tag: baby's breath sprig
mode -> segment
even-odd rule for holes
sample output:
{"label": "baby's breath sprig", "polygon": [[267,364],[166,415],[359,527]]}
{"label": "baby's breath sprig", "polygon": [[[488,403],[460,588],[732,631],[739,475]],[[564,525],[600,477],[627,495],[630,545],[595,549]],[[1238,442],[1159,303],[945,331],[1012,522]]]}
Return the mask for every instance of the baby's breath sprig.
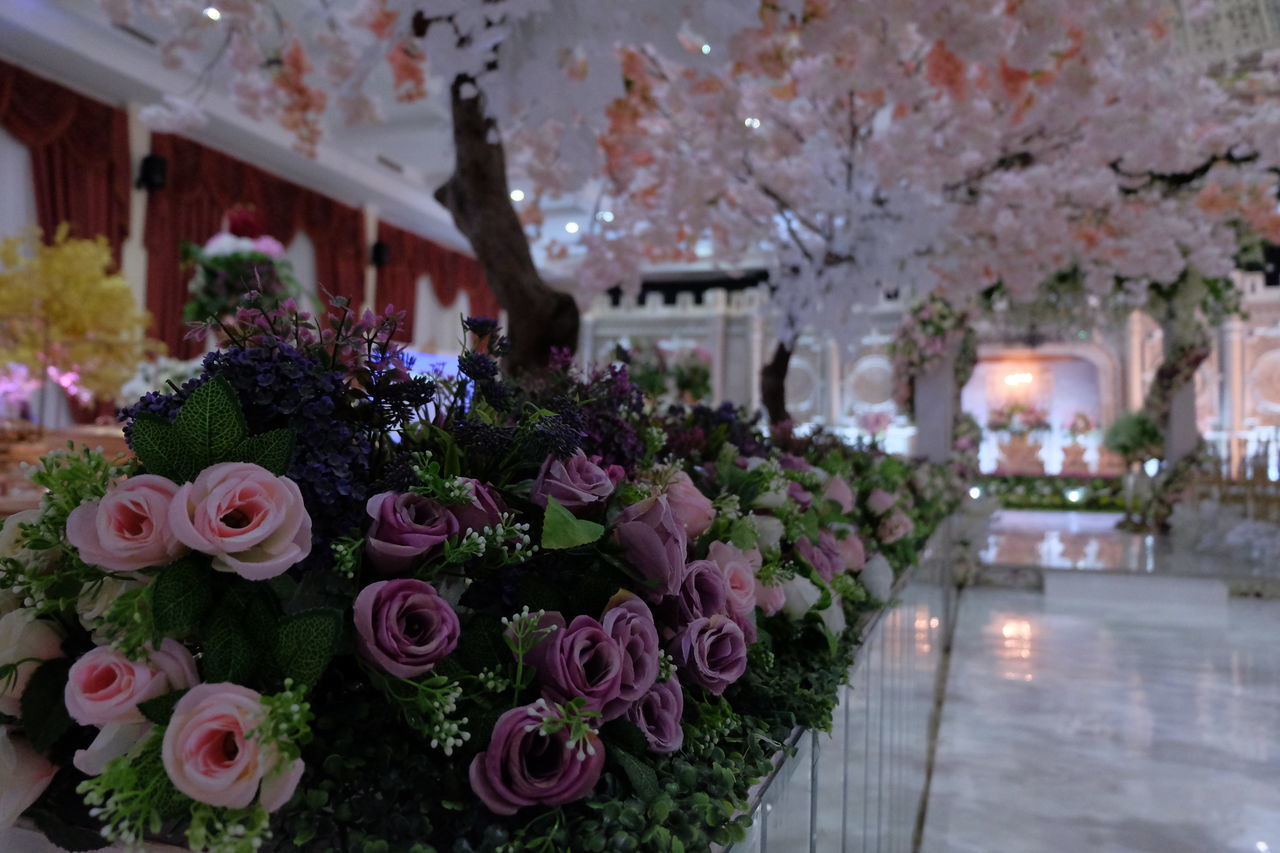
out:
{"label": "baby's breath sprig", "polygon": [[668,681],[673,675],[675,668],[675,661],[673,657],[664,650],[659,649],[659,672],[658,681],[663,682]]}
{"label": "baby's breath sprig", "polygon": [[503,635],[504,640],[516,659],[516,677],[513,684],[517,702],[519,692],[525,685],[525,669],[524,658],[543,638],[557,630],[559,626],[554,623],[541,624],[547,613],[543,610],[532,612],[526,604],[520,612],[509,617],[502,617],[501,622],[506,628]]}
{"label": "baby's breath sprig", "polygon": [[466,505],[475,501],[474,485],[462,478],[446,476],[442,473],[440,464],[433,459],[431,451],[416,451],[411,454],[411,469],[419,482],[409,488],[411,492],[422,495],[445,505]]}
{"label": "baby's breath sprig", "polygon": [[525,725],[525,731],[538,731],[548,736],[568,728],[569,736],[565,748],[576,751],[577,760],[582,761],[596,753],[595,739],[598,733],[596,729],[602,716],[601,712],[586,707],[586,700],[581,697],[576,697],[566,704],[548,703],[544,698],[540,698],[528,707],[528,713],[533,721]]}
{"label": "baby's breath sprig", "polygon": [[132,849],[140,848],[146,834],[160,832],[165,822],[193,802],[174,788],[164,768],[161,757],[162,729],[155,729],[151,735],[127,754],[110,761],[100,775],[82,782],[76,789],[90,808],[90,816],[104,822],[100,833],[107,842]]}
{"label": "baby's breath sprig", "polygon": [[296,686],[293,678],[285,678],[283,690],[277,694],[262,696],[261,703],[265,713],[261,723],[247,735],[263,745],[274,747],[280,756],[281,763],[299,758],[302,746],[309,742],[312,736],[310,723],[314,716],[310,703],[305,700],[306,686]]}
{"label": "baby's breath sprig", "polygon": [[713,506],[716,512],[718,518],[723,518],[730,521],[736,520],[742,517],[742,512],[739,497],[735,494],[725,492],[718,496],[713,502]]}
{"label": "baby's breath sprig", "polygon": [[481,669],[474,677],[477,683],[485,690],[494,693],[502,693],[511,687],[511,681],[497,670],[485,667]]}
{"label": "baby's breath sprig", "polygon": [[529,559],[539,550],[539,546],[533,543],[530,533],[531,524],[518,521],[513,513],[503,512],[497,525],[487,525],[479,531],[468,528],[460,539],[446,541],[444,550],[446,564],[460,564],[490,554],[500,554],[502,566],[523,563]]}
{"label": "baby's breath sprig", "polygon": [[354,579],[357,573],[364,547],[364,537],[342,537],[332,541],[331,548],[334,558],[333,568],[335,572],[349,579]]}
{"label": "baby's breath sprig", "polygon": [[261,805],[256,804],[240,809],[219,808],[201,803],[193,803],[190,812],[190,821],[187,831],[187,840],[193,850],[201,850],[207,853],[256,853],[271,836],[268,813]]}
{"label": "baby's breath sprig", "polygon": [[441,749],[447,757],[470,739],[471,733],[464,728],[469,722],[469,717],[451,718],[457,709],[457,703],[464,691],[460,684],[442,675],[428,676],[419,681],[394,677],[369,669],[372,680],[397,707],[406,723],[430,742],[431,747]]}
{"label": "baby's breath sprig", "polygon": [[853,575],[846,573],[837,573],[830,582],[831,589],[842,598],[854,602],[862,602],[868,600],[868,592],[863,584]]}

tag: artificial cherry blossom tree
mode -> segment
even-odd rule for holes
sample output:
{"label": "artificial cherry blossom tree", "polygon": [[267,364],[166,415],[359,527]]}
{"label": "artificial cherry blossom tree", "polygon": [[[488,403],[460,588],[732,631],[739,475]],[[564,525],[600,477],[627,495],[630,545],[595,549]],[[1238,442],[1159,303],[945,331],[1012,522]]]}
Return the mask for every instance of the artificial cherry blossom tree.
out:
{"label": "artificial cherry blossom tree", "polygon": [[[722,38],[750,20],[753,8],[730,0],[647,0],[643,3],[603,3],[590,0],[362,0],[356,4],[303,0],[288,7],[258,0],[221,0],[210,17],[206,0],[100,0],[112,20],[125,24],[137,15],[166,30],[162,46],[167,63],[199,70],[199,89],[146,110],[143,117],[162,130],[189,130],[200,118],[198,99],[207,88],[225,85],[242,111],[261,119],[274,119],[296,135],[298,150],[312,155],[332,115],[347,123],[379,120],[379,96],[411,101],[424,98],[435,85],[446,87],[453,120],[455,172],[435,194],[471,242],[498,300],[510,315],[510,365],[517,369],[545,364],[552,347],[577,348],[578,310],[573,298],[546,285],[535,267],[522,224],[510,201],[503,135],[527,127],[557,134],[559,151],[577,153],[555,168],[560,180],[579,184],[595,171],[595,135],[608,103],[624,93],[615,46],[623,37],[677,52],[689,39]],[[375,92],[376,68],[390,66],[394,91]]]}
{"label": "artificial cherry blossom tree", "polygon": [[603,139],[613,221],[585,237],[590,253],[581,275],[589,287],[636,281],[644,261],[692,259],[703,249],[727,265],[765,262],[771,269],[782,341],[762,382],[774,419],[785,416],[780,396],[790,346],[802,326],[837,337],[846,335],[880,288],[926,291],[941,281],[959,299],[999,283],[1014,297],[1029,297],[1041,282],[1067,267],[1079,273],[1097,296],[1142,302],[1190,275],[1222,277],[1231,269],[1241,226],[1274,231],[1274,176],[1263,167],[1280,162],[1274,139],[1275,107],[1247,103],[1237,94],[1267,88],[1256,79],[1227,88],[1177,56],[1174,7],[1158,0],[1130,0],[1101,4],[1046,0],[1012,3],[868,2],[767,6],[758,26],[738,32],[730,46],[729,62],[710,70],[691,69],[641,46],[626,53],[627,97],[611,106],[611,127]]}

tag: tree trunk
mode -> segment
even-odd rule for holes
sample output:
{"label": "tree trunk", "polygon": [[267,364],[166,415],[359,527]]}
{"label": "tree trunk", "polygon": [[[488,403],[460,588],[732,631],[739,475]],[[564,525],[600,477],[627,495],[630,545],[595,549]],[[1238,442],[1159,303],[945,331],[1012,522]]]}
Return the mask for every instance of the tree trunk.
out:
{"label": "tree trunk", "polygon": [[792,420],[786,408],[785,382],[794,344],[790,346],[779,341],[772,358],[761,370],[761,399],[768,415],[770,424],[773,425]]}
{"label": "tree trunk", "polygon": [[[504,150],[495,120],[486,114],[483,96],[469,76],[459,76],[452,82],[450,91],[455,152],[455,173],[435,192],[435,198],[450,211],[457,227],[468,238],[498,300],[508,314],[509,349],[505,365],[513,374],[546,367],[552,346],[577,350],[580,316],[573,296],[553,289],[543,281],[533,261],[527,239],[509,195]],[[477,91],[476,97],[463,97],[467,91]]]}

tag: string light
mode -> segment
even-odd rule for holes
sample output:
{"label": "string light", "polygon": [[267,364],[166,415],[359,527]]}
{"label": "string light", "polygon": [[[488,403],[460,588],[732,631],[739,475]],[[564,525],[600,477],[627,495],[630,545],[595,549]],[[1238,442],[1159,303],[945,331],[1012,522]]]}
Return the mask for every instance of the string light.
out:
{"label": "string light", "polygon": [[578,233],[579,229],[579,223],[572,221],[566,223],[564,227],[566,232],[570,234],[574,234]]}
{"label": "string light", "polygon": [[509,195],[512,201],[517,202],[524,200],[525,194],[523,190],[519,189],[515,189],[510,191]]}
{"label": "string light", "polygon": [[220,10],[213,6],[208,6],[203,11],[203,15],[211,21],[218,21],[222,17]]}

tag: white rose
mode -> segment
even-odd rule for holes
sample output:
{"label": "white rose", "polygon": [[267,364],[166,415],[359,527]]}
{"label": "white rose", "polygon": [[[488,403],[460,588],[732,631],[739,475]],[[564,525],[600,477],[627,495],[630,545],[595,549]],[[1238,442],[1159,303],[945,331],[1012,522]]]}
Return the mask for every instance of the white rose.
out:
{"label": "white rose", "polygon": [[29,746],[24,738],[14,734],[6,727],[0,726],[0,829],[12,827],[22,813],[42,794],[56,772],[57,768]]}
{"label": "white rose", "polygon": [[251,252],[255,251],[254,242],[251,238],[238,237],[225,231],[215,235],[207,241],[202,250],[203,254],[208,257],[214,257]]}
{"label": "white rose", "polygon": [[833,596],[833,601],[831,605],[818,613],[828,631],[834,636],[839,636],[845,629],[847,625],[845,618],[842,604],[838,596]]}
{"label": "white rose", "polygon": [[863,584],[874,598],[880,601],[886,601],[891,597],[894,578],[894,573],[887,559],[881,554],[877,554],[866,563],[859,577]]}
{"label": "white rose", "polygon": [[758,496],[753,505],[756,508],[769,509],[777,509],[784,505],[788,499],[788,493],[787,489],[784,485],[783,487],[776,487]]}
{"label": "white rose", "polygon": [[0,616],[0,667],[26,660],[17,667],[16,678],[0,684],[0,713],[18,716],[20,712],[20,698],[32,674],[44,660],[61,657],[62,634],[49,621],[35,618],[35,610],[19,609]]}
{"label": "white rose", "polygon": [[797,576],[789,580],[783,582],[781,586],[785,594],[785,599],[782,610],[793,622],[802,619],[822,596],[822,591],[808,578]]}
{"label": "white rose", "polygon": [[779,548],[784,532],[783,523],[775,517],[757,514],[753,514],[748,517],[756,532],[758,548],[763,552],[773,551]]}
{"label": "white rose", "polygon": [[21,533],[21,525],[35,523],[41,518],[41,509],[29,509],[14,514],[0,522],[0,557],[14,558],[24,565],[43,571],[51,565],[57,552],[52,550],[46,551],[33,551],[21,546],[18,541]]}
{"label": "white rose", "polygon": [[82,625],[88,631],[95,631],[97,620],[101,618],[115,601],[124,593],[145,585],[145,581],[129,575],[108,576],[101,581],[86,584],[78,598],[76,606],[77,614]]}

